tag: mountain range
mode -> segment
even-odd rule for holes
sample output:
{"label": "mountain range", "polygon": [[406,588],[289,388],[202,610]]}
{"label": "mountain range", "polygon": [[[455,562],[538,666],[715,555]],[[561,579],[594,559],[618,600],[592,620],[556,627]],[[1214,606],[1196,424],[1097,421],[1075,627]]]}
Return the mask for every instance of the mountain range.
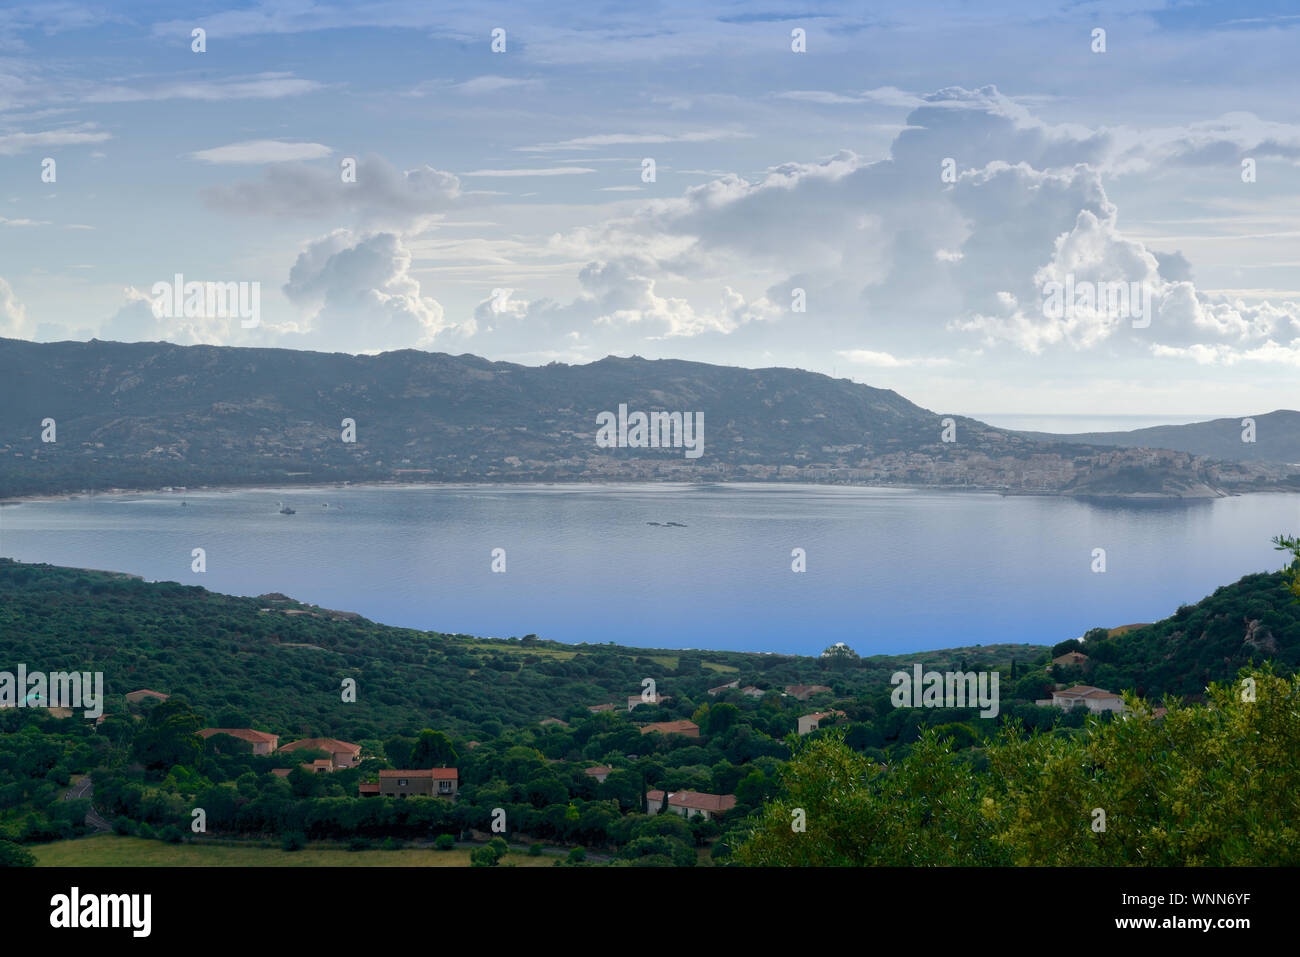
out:
{"label": "mountain range", "polygon": [[[1141,430],[1161,445],[1148,447],[1140,433],[1057,436],[1003,430],[964,416],[930,411],[889,390],[790,368],[749,369],[675,360],[609,357],[583,366],[555,362],[540,367],[410,350],[359,356],[287,350],[100,341],[45,343],[0,338],[0,498],[104,489],[381,481],[507,482],[532,481],[805,481],[991,489],[1005,492],[1094,496],[1208,497],[1248,490],[1300,488],[1300,438],[1300,412],[1277,412],[1257,418],[1258,443],[1231,442],[1221,422]],[[698,458],[678,444],[636,447],[637,435],[622,426],[640,413],[681,413],[686,424],[703,421]],[[597,425],[616,418],[621,426],[603,437]]]}

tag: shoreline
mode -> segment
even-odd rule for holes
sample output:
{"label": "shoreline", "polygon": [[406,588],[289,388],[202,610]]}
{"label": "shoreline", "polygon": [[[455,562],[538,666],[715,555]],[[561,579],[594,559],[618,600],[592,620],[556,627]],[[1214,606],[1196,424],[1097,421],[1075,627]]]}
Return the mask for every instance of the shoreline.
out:
{"label": "shoreline", "polygon": [[500,488],[517,487],[609,488],[628,487],[756,486],[792,488],[865,489],[993,494],[1003,497],[1049,497],[1082,501],[1113,501],[1162,503],[1207,501],[1258,494],[1298,494],[1300,490],[1275,487],[1240,491],[1216,490],[1218,494],[1172,495],[1145,492],[1076,494],[1066,491],[1015,489],[997,486],[935,485],[904,483],[873,484],[867,483],[833,483],[810,481],[660,481],[639,479],[600,481],[405,481],[338,481],[295,485],[275,484],[172,486],[152,488],[113,488],[101,490],[6,496],[0,499],[0,508],[28,504],[71,501],[95,496],[178,495],[205,493],[265,492],[304,493],[315,490],[366,489]]}

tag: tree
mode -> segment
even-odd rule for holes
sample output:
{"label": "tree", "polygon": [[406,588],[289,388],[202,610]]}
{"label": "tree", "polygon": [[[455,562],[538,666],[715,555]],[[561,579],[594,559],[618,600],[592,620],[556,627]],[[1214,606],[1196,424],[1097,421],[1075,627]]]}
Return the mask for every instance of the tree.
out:
{"label": "tree", "polygon": [[1073,638],[1058,643],[1052,647],[1052,657],[1055,658],[1072,651],[1082,651],[1083,645],[1077,638]]}
{"label": "tree", "polygon": [[[1300,751],[1300,675],[1284,679],[1267,666],[1241,670],[1236,680],[1208,686],[1206,705],[1183,706],[1173,697],[1163,701],[1168,713],[1156,720],[1149,705],[1129,694],[1124,717],[1078,715],[1086,723],[1078,734],[1028,733],[1013,719],[984,748],[988,764],[972,762],[933,729],[925,732],[908,753],[884,768],[847,749],[834,733],[803,743],[784,771],[785,792],[764,804],[734,855],[740,864],[790,866],[937,865],[960,866],[1271,866],[1300,864],[1300,769],[1293,756]],[[807,822],[804,831],[790,825],[799,818]]]}
{"label": "tree", "polygon": [[1292,561],[1285,570],[1287,577],[1289,590],[1300,602],[1300,536],[1291,536],[1279,535],[1272,540],[1277,550],[1282,551],[1290,551],[1293,556]]}
{"label": "tree", "polygon": [[824,650],[821,655],[821,664],[837,671],[855,667],[860,664],[860,656],[850,647],[842,642],[837,642]]}
{"label": "tree", "polygon": [[155,770],[180,765],[192,765],[202,751],[202,743],[196,732],[203,727],[203,722],[183,698],[174,696],[153,708],[135,741],[134,752],[136,759],[149,768]]}
{"label": "tree", "polygon": [[386,740],[383,745],[386,758],[394,768],[403,769],[411,769],[410,759],[415,741],[410,738],[398,735]]}
{"label": "tree", "polygon": [[459,757],[447,735],[440,731],[425,729],[420,734],[410,752],[408,768],[421,769],[454,766]]}
{"label": "tree", "polygon": [[701,724],[701,731],[708,737],[723,733],[738,723],[740,716],[740,710],[733,704],[722,703],[704,706],[703,722]]}

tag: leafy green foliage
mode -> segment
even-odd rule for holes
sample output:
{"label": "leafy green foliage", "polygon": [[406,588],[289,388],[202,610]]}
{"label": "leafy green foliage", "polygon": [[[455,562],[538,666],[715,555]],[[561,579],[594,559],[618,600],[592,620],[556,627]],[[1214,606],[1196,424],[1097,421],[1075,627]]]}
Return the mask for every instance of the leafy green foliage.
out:
{"label": "leafy green foliage", "polygon": [[[764,807],[733,856],[739,863],[751,865],[1058,865],[1236,866],[1300,864],[1300,693],[1300,677],[1282,678],[1267,668],[1242,673],[1240,682],[1217,683],[1208,688],[1209,705],[1182,706],[1170,698],[1167,714],[1159,718],[1130,696],[1131,713],[1116,720],[1092,717],[1081,735],[1067,732],[1029,733],[1011,723],[986,747],[986,764],[976,769],[935,732],[926,732],[905,758],[880,766],[851,751],[834,733],[810,742],[785,766],[784,793]],[[1254,682],[1253,694],[1245,695],[1246,679]]]}

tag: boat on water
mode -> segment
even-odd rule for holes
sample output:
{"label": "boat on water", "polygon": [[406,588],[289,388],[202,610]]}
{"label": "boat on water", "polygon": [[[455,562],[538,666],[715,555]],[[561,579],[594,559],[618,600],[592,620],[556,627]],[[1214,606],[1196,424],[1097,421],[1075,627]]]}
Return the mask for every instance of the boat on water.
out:
{"label": "boat on water", "polygon": [[292,508],[280,502],[281,506],[279,510],[279,514],[287,515],[291,515],[296,514],[296,511]]}

